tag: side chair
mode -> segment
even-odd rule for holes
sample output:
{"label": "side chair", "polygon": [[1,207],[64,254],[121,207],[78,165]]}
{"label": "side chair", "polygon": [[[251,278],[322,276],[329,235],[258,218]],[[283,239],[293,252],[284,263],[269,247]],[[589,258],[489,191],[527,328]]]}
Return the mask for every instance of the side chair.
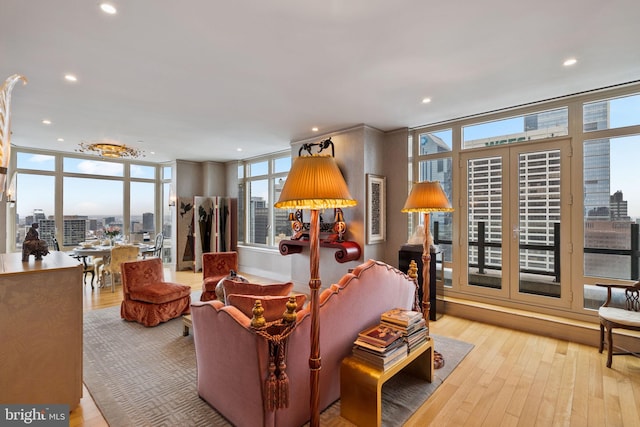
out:
{"label": "side chair", "polygon": [[220,280],[228,276],[232,270],[238,272],[238,254],[233,250],[228,252],[208,252],[202,254],[202,261],[203,277],[201,301],[217,300],[216,287]]}
{"label": "side chair", "polygon": [[[640,331],[640,281],[632,285],[608,284],[597,284],[595,285],[607,288],[607,298],[604,304],[600,307],[598,311],[600,323],[600,335],[599,352],[602,353],[605,341],[605,331],[608,351],[607,362],[606,366],[611,369],[613,355],[633,355],[640,358],[640,353],[627,350],[614,345],[612,330],[616,328],[638,331]],[[625,302],[623,307],[617,307],[612,305],[612,288],[624,289]]]}
{"label": "side chair", "polygon": [[101,283],[102,287],[106,284],[105,279],[106,275],[110,275],[112,292],[115,292],[115,284],[116,278],[119,278],[121,274],[121,264],[128,261],[134,261],[138,258],[139,250],[138,246],[126,245],[112,247],[109,263],[102,267]]}

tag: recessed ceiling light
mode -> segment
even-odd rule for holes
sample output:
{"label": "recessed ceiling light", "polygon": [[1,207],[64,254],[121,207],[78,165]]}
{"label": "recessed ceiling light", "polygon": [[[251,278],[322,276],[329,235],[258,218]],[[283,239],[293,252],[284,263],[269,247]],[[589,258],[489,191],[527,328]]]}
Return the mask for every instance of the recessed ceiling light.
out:
{"label": "recessed ceiling light", "polygon": [[236,151],[239,152],[243,151],[243,149],[241,148],[237,148]]}
{"label": "recessed ceiling light", "polygon": [[423,104],[427,104],[431,102],[431,98],[425,97],[427,98],[423,98],[422,101]]}
{"label": "recessed ceiling light", "polygon": [[51,120],[47,119],[44,119],[43,118],[42,123],[46,125],[50,125],[52,123]]}
{"label": "recessed ceiling light", "polygon": [[77,77],[75,75],[71,74],[66,74],[65,76],[65,80],[72,82],[76,82],[77,81]]}
{"label": "recessed ceiling light", "polygon": [[318,130],[318,128],[317,127],[313,127],[311,130],[314,132],[317,132]]}
{"label": "recessed ceiling light", "polygon": [[577,59],[575,58],[568,58],[570,59],[566,59],[563,63],[564,66],[571,66],[576,64],[577,63]]}
{"label": "recessed ceiling light", "polygon": [[57,141],[60,142],[64,142],[64,139],[62,138],[57,138]]}
{"label": "recessed ceiling light", "polygon": [[101,2],[100,5],[101,10],[106,13],[111,15],[116,14],[117,11],[114,5],[111,4],[106,2]]}

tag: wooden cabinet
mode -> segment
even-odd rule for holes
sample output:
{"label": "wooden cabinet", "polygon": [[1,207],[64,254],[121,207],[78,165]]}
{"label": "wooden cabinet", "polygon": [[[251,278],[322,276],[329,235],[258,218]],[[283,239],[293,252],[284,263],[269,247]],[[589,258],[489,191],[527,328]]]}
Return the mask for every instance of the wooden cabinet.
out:
{"label": "wooden cabinet", "polygon": [[71,411],[79,404],[82,393],[83,317],[82,284],[82,267],[77,260],[64,253],[53,251],[38,262],[31,255],[28,262],[21,262],[21,253],[0,254],[0,404],[68,404]]}

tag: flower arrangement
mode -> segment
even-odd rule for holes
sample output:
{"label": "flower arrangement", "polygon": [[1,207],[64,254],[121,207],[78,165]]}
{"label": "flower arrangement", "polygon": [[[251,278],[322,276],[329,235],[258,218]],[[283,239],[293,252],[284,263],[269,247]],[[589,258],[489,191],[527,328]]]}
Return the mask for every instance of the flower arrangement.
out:
{"label": "flower arrangement", "polygon": [[113,239],[119,235],[121,231],[120,227],[114,226],[104,227],[104,234],[110,238],[111,239]]}

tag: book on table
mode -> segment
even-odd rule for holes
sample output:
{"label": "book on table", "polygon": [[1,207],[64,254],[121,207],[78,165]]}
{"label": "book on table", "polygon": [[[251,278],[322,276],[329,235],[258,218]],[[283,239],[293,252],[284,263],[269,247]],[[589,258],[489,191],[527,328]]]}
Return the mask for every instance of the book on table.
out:
{"label": "book on table", "polygon": [[356,339],[354,343],[355,346],[363,347],[369,351],[371,351],[381,355],[384,355],[393,350],[397,347],[401,346],[404,342],[403,337],[399,337],[387,346],[382,346],[365,341],[360,338]]}
{"label": "book on table", "polygon": [[383,370],[405,358],[408,355],[407,344],[400,340],[399,339],[400,344],[383,355],[377,352],[355,344],[352,353],[353,357],[359,360],[372,365]]}
{"label": "book on table", "polygon": [[398,339],[402,337],[402,331],[392,327],[382,324],[377,324],[363,331],[358,334],[358,339],[365,342],[381,347],[385,347]]}
{"label": "book on table", "polygon": [[412,324],[419,322],[423,317],[422,313],[418,311],[409,310],[400,308],[395,308],[384,312],[381,316],[381,321],[400,326],[407,327]]}

